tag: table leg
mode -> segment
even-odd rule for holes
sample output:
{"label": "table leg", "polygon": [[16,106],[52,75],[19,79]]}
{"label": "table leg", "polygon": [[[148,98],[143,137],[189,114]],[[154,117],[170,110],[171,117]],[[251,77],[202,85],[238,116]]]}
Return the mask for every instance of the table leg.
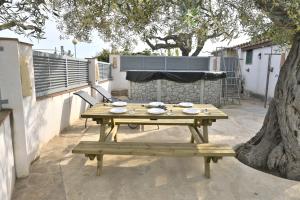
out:
{"label": "table leg", "polygon": [[120,125],[118,125],[117,130],[115,133],[115,135],[113,137],[114,142],[117,142],[118,139],[117,138],[118,128],[119,130]]}
{"label": "table leg", "polygon": [[[120,126],[121,125],[117,125],[117,130],[113,132],[112,137],[115,142],[117,142],[117,136],[118,130]],[[116,125],[113,118],[111,120],[111,126],[112,124],[111,129],[112,127],[111,131],[113,131]]]}
{"label": "table leg", "polygon": [[[195,136],[194,136],[192,131],[190,128],[191,134],[191,136],[190,143],[194,143],[195,141]],[[194,119],[194,127],[197,127],[197,124],[198,120],[196,119]],[[197,142],[197,141],[196,140],[196,142]]]}
{"label": "table leg", "polygon": [[[198,144],[200,144],[202,142],[200,137],[197,132],[194,126],[191,125],[187,127],[189,128],[191,134],[191,138],[193,138],[193,143],[194,141]],[[191,142],[192,144],[192,141]]]}
{"label": "table leg", "polygon": [[208,137],[208,126],[207,125],[203,125],[203,133],[204,143],[208,143],[209,142]]}
{"label": "table leg", "polygon": [[99,141],[104,141],[106,136],[106,123],[102,122],[100,125],[100,134]]}
{"label": "table leg", "polygon": [[[105,142],[106,134],[106,126],[108,122],[106,119],[104,119],[101,121],[100,128],[100,136],[99,141],[103,142],[104,140]],[[99,154],[98,156],[97,154],[97,176],[100,176],[102,172],[103,164],[103,154]]]}
{"label": "table leg", "polygon": [[210,178],[210,158],[206,157],[204,157],[204,174],[206,178]]}
{"label": "table leg", "polygon": [[103,162],[103,154],[99,155],[97,155],[97,176],[100,176],[102,174]]}
{"label": "table leg", "polygon": [[201,140],[201,143],[204,143],[204,138],[200,131],[197,127],[194,127],[194,128]]}
{"label": "table leg", "polygon": [[190,143],[194,143],[195,140],[194,139],[193,135],[191,135]]}
{"label": "table leg", "polygon": [[[208,128],[209,122],[206,120],[205,119],[202,123],[203,129],[203,137],[204,143],[208,143],[209,142],[208,135]],[[208,157],[204,157],[204,174],[206,178],[210,178],[210,159]]]}

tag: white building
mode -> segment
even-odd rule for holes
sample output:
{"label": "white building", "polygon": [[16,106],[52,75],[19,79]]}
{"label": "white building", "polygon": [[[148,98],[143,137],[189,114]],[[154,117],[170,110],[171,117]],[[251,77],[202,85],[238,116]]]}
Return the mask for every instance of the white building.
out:
{"label": "white building", "polygon": [[[243,86],[244,91],[249,93],[250,95],[258,97],[264,99],[268,84],[268,88],[267,95],[268,99],[273,97],[274,95],[275,88],[281,67],[285,60],[288,54],[288,50],[278,45],[274,45],[271,40],[262,40],[257,42],[249,42],[238,45],[233,47],[225,48],[222,54],[226,57],[235,56],[237,52],[240,60],[241,73]],[[268,74],[268,70],[269,56],[271,56],[270,60],[269,81],[267,79]],[[215,55],[218,52],[214,52]]]}

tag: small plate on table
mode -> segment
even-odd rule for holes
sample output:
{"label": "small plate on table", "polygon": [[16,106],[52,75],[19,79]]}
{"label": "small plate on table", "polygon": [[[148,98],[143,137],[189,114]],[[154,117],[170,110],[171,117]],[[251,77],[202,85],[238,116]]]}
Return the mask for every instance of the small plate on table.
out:
{"label": "small plate on table", "polygon": [[162,102],[150,102],[148,105],[151,107],[156,107],[162,106],[166,105]]}
{"label": "small plate on table", "polygon": [[115,101],[117,102],[114,102],[113,101],[112,106],[119,107],[123,107],[127,106],[127,102],[119,101]]}
{"label": "small plate on table", "polygon": [[192,107],[193,107],[193,103],[189,102],[182,102],[178,104],[178,106],[187,108]]}
{"label": "small plate on table", "polygon": [[182,112],[186,114],[188,114],[195,115],[200,113],[200,109],[194,108],[185,108],[187,109],[183,109]]}
{"label": "small plate on table", "polygon": [[120,114],[128,112],[127,111],[127,109],[123,107],[116,107],[111,109],[110,108],[110,112],[116,114]]}
{"label": "small plate on table", "polygon": [[150,114],[154,114],[157,115],[166,113],[166,110],[159,108],[151,108],[146,111]]}

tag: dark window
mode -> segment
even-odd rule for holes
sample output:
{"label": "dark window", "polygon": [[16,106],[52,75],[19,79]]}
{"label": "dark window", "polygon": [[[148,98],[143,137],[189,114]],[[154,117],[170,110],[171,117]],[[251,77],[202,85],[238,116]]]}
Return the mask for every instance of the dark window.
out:
{"label": "dark window", "polygon": [[253,52],[253,50],[250,50],[246,51],[246,64],[252,64]]}

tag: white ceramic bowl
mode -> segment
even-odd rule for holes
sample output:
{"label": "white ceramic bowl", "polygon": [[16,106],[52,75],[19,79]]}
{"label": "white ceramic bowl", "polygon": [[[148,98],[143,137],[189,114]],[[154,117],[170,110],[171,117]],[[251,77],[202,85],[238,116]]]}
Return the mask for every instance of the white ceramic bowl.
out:
{"label": "white ceramic bowl", "polygon": [[149,105],[151,107],[155,107],[162,106],[166,105],[162,102],[150,102]]}
{"label": "white ceramic bowl", "polygon": [[146,111],[150,114],[154,114],[157,115],[166,113],[166,110],[159,108],[151,108]]}
{"label": "white ceramic bowl", "polygon": [[127,111],[127,109],[123,107],[116,107],[111,109],[110,108],[110,112],[116,114],[120,114],[128,112]]}
{"label": "white ceramic bowl", "polygon": [[182,110],[183,113],[188,114],[192,114],[193,115],[201,113],[200,112],[200,110],[196,108],[186,108]]}
{"label": "white ceramic bowl", "polygon": [[119,101],[115,101],[117,102],[113,102],[112,105],[113,106],[118,107],[122,107],[127,106],[127,102]]}
{"label": "white ceramic bowl", "polygon": [[182,102],[178,104],[178,106],[187,108],[192,107],[193,107],[193,103],[189,102]]}

